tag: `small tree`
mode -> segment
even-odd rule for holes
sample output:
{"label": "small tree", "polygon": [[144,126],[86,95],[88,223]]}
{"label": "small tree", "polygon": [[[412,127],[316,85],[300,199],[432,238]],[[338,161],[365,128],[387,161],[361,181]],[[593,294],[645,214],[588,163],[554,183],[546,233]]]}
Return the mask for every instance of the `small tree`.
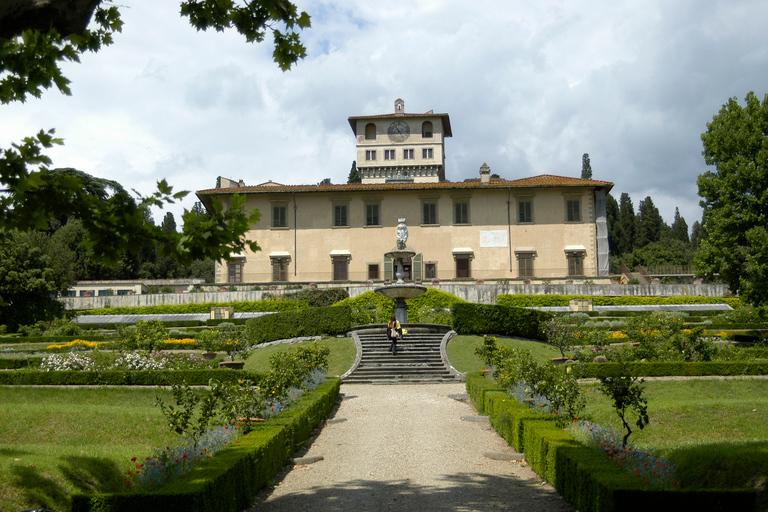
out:
{"label": "small tree", "polygon": [[581,179],[592,179],[592,171],[591,167],[590,160],[588,153],[584,153],[582,157],[582,162]]}
{"label": "small tree", "polygon": [[362,181],[361,177],[358,170],[356,166],[356,161],[354,161],[353,160],[351,169],[349,174],[347,183],[349,184],[356,183],[361,183]]}
{"label": "small tree", "polygon": [[573,352],[573,347],[578,344],[583,344],[580,332],[583,324],[582,320],[571,315],[556,315],[545,324],[545,331],[547,338],[547,342],[560,350],[562,357],[566,357],[565,351]]}
{"label": "small tree", "polygon": [[622,441],[623,446],[626,447],[628,438],[633,432],[628,420],[633,412],[638,416],[634,423],[641,431],[649,422],[647,411],[647,400],[642,396],[644,389],[641,384],[645,381],[629,374],[626,367],[622,367],[621,373],[615,376],[607,377],[600,377],[601,385],[600,391],[612,400],[612,404],[626,431]]}

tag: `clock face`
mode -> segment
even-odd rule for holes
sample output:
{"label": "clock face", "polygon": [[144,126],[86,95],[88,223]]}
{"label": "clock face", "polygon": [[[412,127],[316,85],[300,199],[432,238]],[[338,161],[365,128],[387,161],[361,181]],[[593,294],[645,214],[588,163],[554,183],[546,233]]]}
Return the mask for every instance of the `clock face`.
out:
{"label": "clock face", "polygon": [[388,135],[390,139],[395,142],[403,142],[409,137],[410,133],[410,129],[409,125],[405,122],[401,121],[396,121],[391,124],[388,129]]}

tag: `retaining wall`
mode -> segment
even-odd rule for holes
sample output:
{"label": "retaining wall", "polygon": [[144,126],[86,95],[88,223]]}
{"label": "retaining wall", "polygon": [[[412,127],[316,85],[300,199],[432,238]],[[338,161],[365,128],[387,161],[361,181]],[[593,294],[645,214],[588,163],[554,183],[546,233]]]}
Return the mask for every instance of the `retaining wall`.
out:
{"label": "retaining wall", "polygon": [[[443,283],[436,285],[426,284],[427,287],[438,289],[457,296],[469,302],[477,303],[494,304],[498,295],[502,294],[616,296],[653,296],[657,297],[688,296],[723,297],[729,294],[728,286],[723,284],[698,284],[612,285],[602,284],[482,284]],[[265,294],[277,296],[297,291],[277,289],[254,291],[211,291],[191,293],[146,294],[127,296],[67,297],[58,298],[67,310],[82,310],[115,307],[138,307],[160,305],[180,305],[194,303],[218,303],[262,300]],[[343,286],[352,298],[373,289],[379,285],[357,284],[348,284]]]}

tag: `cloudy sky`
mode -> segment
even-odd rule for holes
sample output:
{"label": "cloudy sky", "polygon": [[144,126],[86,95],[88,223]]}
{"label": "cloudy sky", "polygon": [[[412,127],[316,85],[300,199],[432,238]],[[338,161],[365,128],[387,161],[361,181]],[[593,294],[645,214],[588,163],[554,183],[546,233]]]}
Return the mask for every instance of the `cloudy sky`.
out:
{"label": "cloudy sky", "polygon": [[[392,113],[395,98],[403,98],[407,111],[449,113],[454,136],[446,141],[446,177],[453,182],[476,176],[483,161],[504,178],[513,179],[542,174],[580,176],[582,153],[590,154],[594,178],[614,182],[613,196],[628,192],[635,206],[649,194],[669,224],[677,206],[689,225],[701,218],[695,177],[706,170],[699,135],[730,96],[742,100],[751,89],[761,98],[768,92],[768,32],[765,28],[766,0],[527,1],[513,0],[336,1],[302,0],[295,3],[312,16],[312,27],[301,34],[309,55],[289,72],[282,73],[271,59],[271,37],[262,44],[248,44],[236,33],[197,32],[178,13],[180,3],[134,0],[121,9],[125,26],[113,45],[64,68],[72,83],[72,97],[51,91],[22,105],[0,106],[0,148],[42,129],[55,128],[67,145],[49,152],[56,167],[71,167],[120,182],[127,188],[150,194],[157,180],[165,177],[176,191],[213,188],[217,175],[242,180],[251,185],[271,180],[286,184],[316,183],[328,176],[335,183],[345,183],[356,153],[348,116]],[[190,208],[196,198],[192,195],[172,210],[178,219],[182,207]],[[156,223],[165,214],[155,212]]]}

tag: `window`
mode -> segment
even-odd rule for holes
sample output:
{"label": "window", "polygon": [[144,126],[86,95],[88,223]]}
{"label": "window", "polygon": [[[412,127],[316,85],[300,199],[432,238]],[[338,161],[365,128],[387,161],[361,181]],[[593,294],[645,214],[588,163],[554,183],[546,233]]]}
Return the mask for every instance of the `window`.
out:
{"label": "window", "polygon": [[371,280],[379,280],[379,264],[368,264],[368,279]]}
{"label": "window", "polygon": [[272,282],[282,282],[288,280],[287,275],[289,259],[280,257],[281,258],[271,258],[272,270]]}
{"label": "window", "polygon": [[338,227],[343,227],[348,226],[347,205],[334,205],[334,213],[333,226]]}
{"label": "window", "polygon": [[404,149],[403,152],[403,158],[406,159],[413,159],[414,157],[414,150],[412,149]]}
{"label": "window", "polygon": [[581,220],[580,199],[566,199],[566,220],[569,222],[580,222]]}
{"label": "window", "polygon": [[272,228],[284,228],[288,226],[287,221],[287,207],[284,205],[274,205],[272,209]]}
{"label": "window", "polygon": [[464,201],[459,202],[454,202],[454,224],[469,224],[469,217],[468,215],[469,211],[469,207],[468,202]]}
{"label": "window", "polygon": [[432,138],[433,136],[433,126],[431,122],[429,121],[425,121],[422,125],[422,137],[425,138]]}
{"label": "window", "polygon": [[517,253],[518,265],[518,277],[523,278],[529,278],[534,276],[534,269],[533,265],[534,259],[534,253]]}
{"label": "window", "polygon": [[242,282],[242,278],[243,262],[229,262],[228,265],[228,283],[238,283]]}
{"label": "window", "polygon": [[532,200],[528,199],[524,200],[518,200],[518,223],[532,223]]}
{"label": "window", "polygon": [[366,205],[366,211],[365,226],[380,226],[379,209],[379,203],[370,203]]}
{"label": "window", "polygon": [[568,277],[584,276],[583,263],[583,253],[567,253],[568,265]]}
{"label": "window", "polygon": [[365,139],[368,140],[375,140],[376,138],[376,127],[374,123],[370,123],[366,125],[365,132]]}
{"label": "window", "polygon": [[348,258],[340,258],[334,257],[332,261],[333,265],[333,281],[344,281],[348,280]]}
{"label": "window", "polygon": [[422,151],[422,158],[425,159],[432,159],[433,157],[433,149],[431,148],[423,148]]}
{"label": "window", "polygon": [[423,210],[422,224],[437,224],[437,204],[434,202],[424,202],[422,206]]}
{"label": "window", "polygon": [[469,255],[456,255],[456,279],[471,278],[471,260]]}
{"label": "window", "polygon": [[433,279],[437,278],[437,262],[426,262],[424,266],[424,273],[425,279]]}
{"label": "window", "polygon": [[376,159],[376,150],[366,150],[366,160],[369,161],[375,161]]}
{"label": "window", "polygon": [[395,158],[395,150],[393,149],[391,150],[383,150],[385,151],[385,155],[384,156],[385,160],[394,160]]}

